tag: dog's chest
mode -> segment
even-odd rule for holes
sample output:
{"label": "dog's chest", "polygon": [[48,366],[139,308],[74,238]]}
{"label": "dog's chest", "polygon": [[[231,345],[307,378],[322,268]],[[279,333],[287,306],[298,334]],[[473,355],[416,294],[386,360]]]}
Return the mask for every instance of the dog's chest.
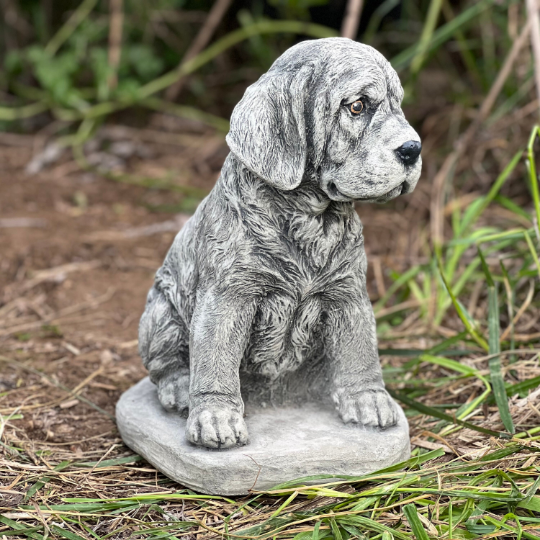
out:
{"label": "dog's chest", "polygon": [[353,266],[363,250],[363,241],[361,233],[361,224],[352,206],[349,212],[333,211],[317,214],[309,214],[302,208],[291,206],[280,213],[268,212],[263,222],[257,224],[257,233],[254,237],[254,252],[258,255],[253,258],[260,263],[259,255],[264,253],[264,264],[281,276],[288,286],[296,288],[296,293],[302,295],[316,283],[331,283],[341,268]]}
{"label": "dog's chest", "polygon": [[252,328],[251,337],[244,361],[244,370],[263,374],[272,379],[276,378],[284,372],[293,371],[299,367],[306,358],[313,356],[320,347],[320,340],[317,336],[317,329],[322,330],[324,308],[322,303],[313,295],[298,296],[293,294],[279,293],[271,293],[260,300],[258,308]]}
{"label": "dog's chest", "polygon": [[267,286],[259,300],[258,310],[253,324],[250,342],[244,361],[244,370],[261,373],[271,378],[275,378],[288,371],[294,371],[303,363],[321,354],[328,317],[328,310],[338,308],[341,302],[350,301],[351,297],[358,294],[363,282],[365,256],[363,250],[360,223],[325,223],[325,228],[305,220],[291,220],[288,227],[282,229],[281,245],[276,246],[276,256],[270,262],[277,270],[275,279]]}

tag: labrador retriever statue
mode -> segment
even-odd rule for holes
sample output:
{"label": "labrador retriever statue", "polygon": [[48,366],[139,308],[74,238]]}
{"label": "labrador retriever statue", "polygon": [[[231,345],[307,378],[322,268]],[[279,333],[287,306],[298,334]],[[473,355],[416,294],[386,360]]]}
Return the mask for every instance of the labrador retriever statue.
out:
{"label": "labrador retriever statue", "polygon": [[[157,389],[162,406],[188,415],[186,437],[191,443],[211,448],[227,448],[248,443],[243,395],[260,402],[276,395],[291,399],[303,389],[309,389],[316,400],[331,395],[343,422],[388,429],[397,422],[396,406],[385,389],[379,363],[374,315],[366,289],[366,257],[363,245],[362,226],[354,207],[355,202],[384,202],[414,190],[421,171],[420,138],[405,119],[400,104],[404,94],[397,75],[385,58],[373,48],[342,37],[300,42],[285,52],[257,82],[250,86],[232,113],[230,131],[226,138],[230,151],[215,187],[179,233],[156,276],[140,325],[140,354]],[[287,376],[294,372],[301,373],[295,382]]]}

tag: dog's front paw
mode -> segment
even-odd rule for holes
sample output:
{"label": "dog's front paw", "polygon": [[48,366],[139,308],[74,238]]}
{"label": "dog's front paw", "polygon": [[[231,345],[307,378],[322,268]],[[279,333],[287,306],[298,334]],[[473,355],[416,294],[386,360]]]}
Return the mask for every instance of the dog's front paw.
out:
{"label": "dog's front paw", "polygon": [[353,394],[339,393],[335,393],[334,400],[336,401],[339,413],[344,423],[354,423],[372,427],[387,428],[396,425],[398,419],[396,406],[393,400],[383,388],[379,390],[367,390]]}
{"label": "dog's front paw", "polygon": [[211,448],[227,448],[244,445],[248,442],[248,432],[247,427],[240,413],[223,405],[217,405],[215,406],[200,406],[191,411],[188,418],[186,430],[187,439],[194,444]]}

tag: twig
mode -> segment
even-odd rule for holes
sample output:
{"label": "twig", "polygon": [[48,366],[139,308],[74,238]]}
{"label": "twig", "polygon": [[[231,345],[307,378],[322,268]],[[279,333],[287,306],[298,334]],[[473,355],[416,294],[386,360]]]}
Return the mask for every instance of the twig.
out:
{"label": "twig", "polygon": [[108,301],[115,293],[115,288],[109,288],[105,294],[97,298],[64,308],[53,314],[48,318],[42,319],[38,321],[10,326],[6,328],[0,329],[0,337],[7,336],[41,327],[44,325],[50,325],[52,326],[60,324],[73,323],[75,319],[74,320],[73,314],[88,308],[94,308]]}
{"label": "twig", "polygon": [[363,7],[363,0],[348,0],[346,11],[341,30],[341,36],[352,39],[356,39],[360,19]]}
{"label": "twig", "polygon": [[[74,394],[74,391],[50,377],[42,371],[33,368],[19,361],[6,357],[0,355],[0,361],[8,363],[23,369],[43,378],[56,387],[68,393],[80,401],[88,405],[109,418],[115,421],[115,417],[110,414],[106,411],[89,400],[79,395]],[[43,404],[39,404],[39,407],[54,406],[64,401],[63,397],[60,401],[56,400]],[[16,410],[22,410],[25,408],[20,406]],[[30,406],[30,408],[36,408],[35,404]],[[82,384],[85,384],[88,379],[85,379]]]}
{"label": "twig", "polygon": [[386,288],[384,282],[384,277],[382,269],[381,261],[380,257],[372,257],[372,264],[375,276],[377,291],[379,297],[381,298],[385,296],[386,292]]}
{"label": "twig", "polygon": [[416,299],[411,299],[387,308],[381,309],[376,311],[376,318],[379,319],[388,315],[402,311],[406,309],[417,307],[421,305],[420,301]]}
{"label": "twig", "polygon": [[98,369],[93,372],[77,385],[76,387],[71,390],[71,393],[73,397],[77,397],[77,393],[78,395],[84,387],[91,382],[94,378],[103,373],[104,369],[104,365],[101,365]]}
{"label": "twig", "polygon": [[117,74],[121,56],[122,31],[123,27],[123,0],[110,0],[110,16],[109,39],[109,44],[108,59],[109,67],[111,72],[108,81],[109,90],[115,89],[118,83],[118,74]]}
{"label": "twig", "polygon": [[[206,47],[227,10],[232,0],[216,0],[203,25],[189,48],[182,59],[180,67],[188,61],[192,59],[202,51]],[[180,79],[168,88],[166,94],[166,99],[173,101],[178,97],[182,89],[185,79]]]}
{"label": "twig", "polygon": [[114,241],[144,237],[162,233],[165,232],[177,232],[183,227],[190,217],[189,215],[183,214],[179,214],[173,219],[145,226],[131,228],[123,231],[99,231],[92,233],[83,238],[87,240],[101,240]]}
{"label": "twig", "polygon": [[42,219],[36,218],[18,217],[20,218],[0,218],[0,228],[41,228],[46,227],[47,221]]}
{"label": "twig", "polygon": [[69,263],[51,268],[46,269],[35,272],[32,278],[25,282],[19,287],[14,286],[8,291],[12,295],[16,293],[21,294],[44,282],[60,282],[64,280],[67,274],[77,272],[93,270],[103,265],[101,261],[96,259],[97,260]]}
{"label": "twig", "polygon": [[262,467],[262,466],[257,463],[254,458],[246,454],[243,454],[247,457],[253,461],[258,468],[258,471],[253,484],[249,490],[247,491],[251,493],[254,489],[259,477]]}
{"label": "twig", "polygon": [[523,314],[527,309],[532,301],[534,294],[535,285],[533,280],[531,280],[529,290],[526,299],[522,305],[509,325],[502,334],[500,340],[504,341],[515,326]]}
{"label": "twig", "polygon": [[538,10],[538,4],[537,0],[527,0],[526,4],[527,6],[527,14],[531,29],[531,42],[533,54],[534,64],[535,80],[538,97],[540,101],[540,20]]}
{"label": "twig", "polygon": [[115,443],[106,451],[94,465],[90,471],[85,475],[87,477],[84,479],[88,480],[88,479],[94,471],[101,463],[110,453],[112,450],[120,445]]}
{"label": "twig", "polygon": [[447,157],[433,181],[431,209],[431,234],[434,246],[441,245],[444,238],[444,199],[446,184],[457,163],[466,150],[483,121],[487,118],[510,73],[519,53],[526,42],[532,22],[529,20],[519,36],[515,41],[494,83],[484,101],[475,119],[455,144],[455,148]]}

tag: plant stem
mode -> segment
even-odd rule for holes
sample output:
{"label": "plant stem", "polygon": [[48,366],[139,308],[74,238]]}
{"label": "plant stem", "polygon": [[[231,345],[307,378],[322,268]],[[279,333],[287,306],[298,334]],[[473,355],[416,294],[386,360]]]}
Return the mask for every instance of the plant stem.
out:
{"label": "plant stem", "polygon": [[63,44],[73,33],[83,20],[85,20],[97,4],[99,0],[84,0],[73,13],[68,20],[58,31],[49,42],[45,48],[45,53],[53,57]]}
{"label": "plant stem", "polygon": [[354,40],[355,40],[358,32],[358,28],[363,8],[363,0],[348,0],[346,11],[341,30],[341,36]]}
{"label": "plant stem", "polygon": [[[232,0],[216,0],[209,13],[202,27],[195,38],[182,59],[180,66],[196,56],[207,46],[215,32],[216,28],[223,18]],[[166,99],[170,101],[174,101],[182,91],[183,81],[181,78],[168,88],[166,94]]]}
{"label": "plant stem", "polygon": [[426,56],[440,13],[442,4],[442,0],[431,0],[430,3],[426,19],[419,42],[417,51],[411,63],[411,72],[414,77],[417,74],[421,68]]}
{"label": "plant stem", "polygon": [[117,74],[121,56],[121,52],[123,23],[123,0],[110,0],[110,8],[109,45],[108,57],[109,67],[111,72],[108,81],[109,90],[112,90],[116,88],[118,83],[118,76]]}

